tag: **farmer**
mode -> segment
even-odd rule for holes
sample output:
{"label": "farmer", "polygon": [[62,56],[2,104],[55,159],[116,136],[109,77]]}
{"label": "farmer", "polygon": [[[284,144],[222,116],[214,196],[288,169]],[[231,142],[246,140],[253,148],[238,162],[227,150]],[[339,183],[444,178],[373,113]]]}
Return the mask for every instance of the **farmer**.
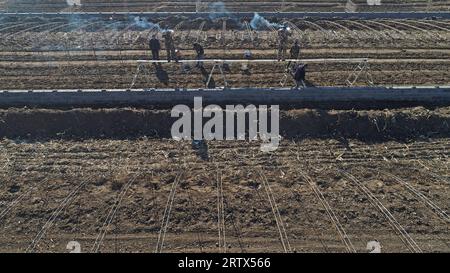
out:
{"label": "farmer", "polygon": [[287,28],[285,27],[283,27],[278,30],[278,61],[285,61],[286,56],[288,39],[289,33]]}
{"label": "farmer", "polygon": [[[298,38],[294,43],[290,50],[290,59],[295,60],[299,59],[300,49]],[[286,69],[290,69],[291,65],[291,61],[289,61],[286,67]]]}
{"label": "farmer", "polygon": [[159,60],[159,52],[161,48],[160,42],[156,37],[156,35],[152,35],[152,37],[149,42],[149,47],[151,51],[152,55],[152,59],[155,60]]}
{"label": "farmer", "polygon": [[296,84],[295,89],[304,88],[306,87],[305,81],[306,71],[307,64],[298,64],[294,69],[294,70],[291,74]]}
{"label": "farmer", "polygon": [[168,30],[164,32],[163,36],[164,38],[167,55],[167,58],[168,62],[171,62],[171,60],[176,60],[174,61],[178,62],[178,60],[176,56],[175,47],[172,35],[173,34],[173,30]]}
{"label": "farmer", "polygon": [[290,58],[293,59],[297,59],[299,58],[300,50],[299,41],[297,38],[294,43],[290,50]]}

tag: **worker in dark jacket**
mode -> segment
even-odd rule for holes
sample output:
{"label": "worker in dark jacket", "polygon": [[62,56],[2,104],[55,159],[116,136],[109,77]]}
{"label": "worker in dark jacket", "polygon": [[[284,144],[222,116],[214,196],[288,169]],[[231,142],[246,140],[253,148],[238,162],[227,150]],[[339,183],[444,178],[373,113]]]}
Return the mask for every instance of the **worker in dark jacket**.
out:
{"label": "worker in dark jacket", "polygon": [[293,73],[292,71],[292,76],[296,84],[295,89],[304,88],[306,87],[305,81],[306,71],[307,64],[298,64],[294,69]]}
{"label": "worker in dark jacket", "polygon": [[204,59],[205,54],[204,52],[204,48],[198,43],[194,43],[193,48],[194,49],[196,53],[196,57],[198,62],[197,61],[196,67],[199,68],[203,67],[203,64],[202,60]]}
{"label": "worker in dark jacket", "polygon": [[152,55],[152,59],[155,60],[159,60],[159,52],[161,48],[160,42],[159,41],[156,37],[156,35],[153,35],[149,42],[149,47],[151,51]]}

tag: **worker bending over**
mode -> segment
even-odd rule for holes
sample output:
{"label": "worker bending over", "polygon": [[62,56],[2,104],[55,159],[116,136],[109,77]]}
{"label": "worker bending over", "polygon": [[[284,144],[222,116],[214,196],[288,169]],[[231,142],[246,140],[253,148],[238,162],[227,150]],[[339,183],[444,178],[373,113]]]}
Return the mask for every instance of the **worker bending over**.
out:
{"label": "worker bending over", "polygon": [[304,88],[306,87],[305,81],[306,71],[307,64],[297,64],[299,65],[295,66],[293,71],[291,74],[296,84],[295,89]]}
{"label": "worker bending over", "polygon": [[195,49],[197,61],[196,67],[198,68],[202,68],[203,67],[203,63],[202,60],[203,60],[205,55],[204,50],[204,48],[198,43],[194,43],[193,47],[194,51]]}

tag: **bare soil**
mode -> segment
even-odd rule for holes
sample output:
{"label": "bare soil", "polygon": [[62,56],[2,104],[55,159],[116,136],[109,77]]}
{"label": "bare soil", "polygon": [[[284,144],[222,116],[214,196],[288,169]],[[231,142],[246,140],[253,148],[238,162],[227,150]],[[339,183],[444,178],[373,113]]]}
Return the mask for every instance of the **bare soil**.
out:
{"label": "bare soil", "polygon": [[[172,118],[169,110],[153,110],[143,109],[118,109],[81,109],[63,110],[41,109],[6,109],[0,110],[0,137],[12,139],[39,140],[66,139],[133,139],[145,137],[152,138],[171,138],[171,126],[178,118]],[[370,141],[389,140],[393,139],[407,141],[412,139],[446,137],[450,134],[450,108],[425,109],[421,107],[413,108],[382,110],[360,110],[356,111],[336,110],[303,109],[284,111],[280,112],[280,133],[283,138],[294,139],[311,137],[318,138],[350,138]]]}
{"label": "bare soil", "polygon": [[[269,154],[260,153],[258,143],[236,142],[208,142],[209,161],[204,160],[191,148],[191,143],[157,139],[149,139],[122,141],[108,140],[31,142],[1,141],[1,148],[1,211],[9,210],[2,218],[1,252],[29,251],[48,252],[66,252],[67,242],[74,240],[79,241],[84,252],[92,251],[98,244],[100,252],[151,252],[155,250],[170,190],[178,173],[182,175],[174,197],[163,252],[219,252],[217,232],[217,189],[216,176],[218,171],[223,181],[225,229],[228,251],[245,252],[279,252],[283,251],[273,213],[259,172],[266,176],[277,205],[293,251],[310,252],[343,252],[347,251],[325,209],[302,174],[310,177],[323,195],[357,251],[366,253],[366,243],[376,240],[381,243],[383,252],[406,252],[410,251],[385,216],[360,189],[357,183],[348,179],[339,170],[349,172],[380,201],[424,252],[449,252],[450,237],[448,221],[392,176],[399,178],[431,200],[444,211],[449,211],[449,143],[448,138],[401,143],[392,141],[375,144],[350,139],[345,141],[304,139],[295,142],[284,140],[276,152]],[[123,194],[123,198],[111,221],[108,215]],[[67,203],[67,198],[82,182],[86,182]],[[104,231],[106,236],[101,242],[95,238]],[[132,181],[127,191],[126,184]]]}
{"label": "bare soil", "polygon": [[[221,178],[223,184],[225,231],[228,251],[245,252],[283,252],[279,234],[264,182],[266,178],[278,209],[292,252],[348,252],[336,228],[341,226],[357,252],[368,252],[366,246],[369,241],[379,240],[383,252],[410,252],[411,247],[389,220],[395,219],[423,252],[450,252],[449,205],[449,108],[431,109],[415,108],[386,111],[336,111],[296,110],[283,112],[281,122],[283,138],[279,149],[271,153],[260,152],[260,142],[236,141],[208,141],[207,146],[199,149],[190,143],[167,139],[168,112],[133,109],[87,110],[2,110],[0,131],[5,138],[0,142],[0,220],[1,236],[0,252],[66,252],[68,241],[77,240],[84,252],[153,252],[156,248],[171,188],[178,180],[162,252],[219,252],[218,241],[217,178]],[[321,200],[326,200],[334,218],[330,218]],[[387,216],[378,206],[380,202],[393,216]],[[319,190],[324,199],[318,197],[313,189]],[[375,202],[361,186],[375,196]]]}

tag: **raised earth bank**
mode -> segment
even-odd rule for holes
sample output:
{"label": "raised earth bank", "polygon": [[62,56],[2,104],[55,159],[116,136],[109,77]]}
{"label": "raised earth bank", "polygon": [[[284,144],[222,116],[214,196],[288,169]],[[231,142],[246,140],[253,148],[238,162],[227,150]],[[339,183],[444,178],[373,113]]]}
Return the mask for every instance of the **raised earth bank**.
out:
{"label": "raised earth bank", "polygon": [[[177,118],[172,118],[169,110],[156,110],[119,108],[117,109],[84,109],[62,110],[36,109],[16,109],[0,110],[0,137],[5,138],[34,140],[65,139],[128,139],[145,137],[154,138],[171,138],[171,126]],[[352,110],[348,111],[328,110],[315,110],[309,109],[280,111],[280,133],[282,137],[291,139],[310,137],[324,138],[335,137],[354,138],[362,140],[405,140],[423,138],[450,137],[450,107],[437,108],[432,110],[419,107],[388,110]]]}

